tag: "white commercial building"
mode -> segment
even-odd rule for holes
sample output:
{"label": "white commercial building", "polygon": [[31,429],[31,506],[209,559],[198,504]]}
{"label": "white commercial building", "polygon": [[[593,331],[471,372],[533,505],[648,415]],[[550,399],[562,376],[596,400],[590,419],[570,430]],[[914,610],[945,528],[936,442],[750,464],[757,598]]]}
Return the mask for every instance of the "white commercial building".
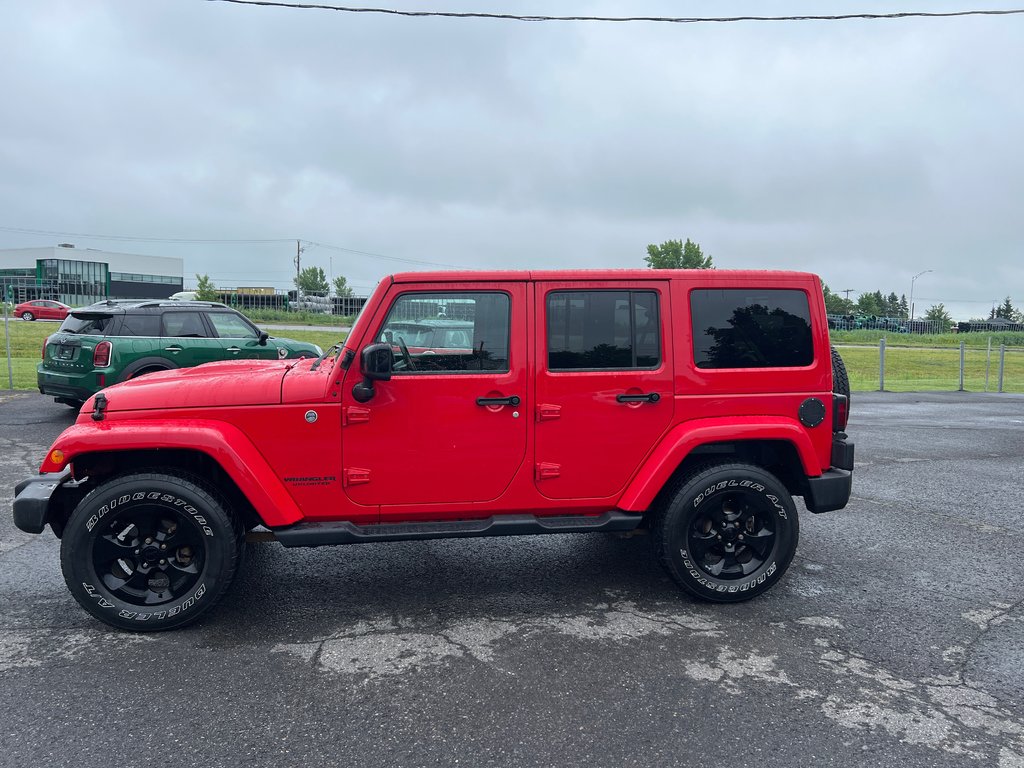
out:
{"label": "white commercial building", "polygon": [[68,243],[56,246],[10,249],[0,249],[0,284],[6,294],[16,301],[40,298],[56,300],[75,306],[87,304],[107,298],[164,298],[183,290],[183,260],[179,258],[148,256],[79,248]]}

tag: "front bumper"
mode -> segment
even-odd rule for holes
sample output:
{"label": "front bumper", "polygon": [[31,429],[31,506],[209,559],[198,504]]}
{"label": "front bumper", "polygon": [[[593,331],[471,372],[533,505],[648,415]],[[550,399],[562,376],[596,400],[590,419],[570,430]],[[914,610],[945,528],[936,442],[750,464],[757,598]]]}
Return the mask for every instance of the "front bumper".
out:
{"label": "front bumper", "polygon": [[25,532],[37,534],[41,533],[47,523],[51,522],[50,514],[53,497],[60,486],[71,479],[70,466],[58,473],[46,474],[33,477],[18,484],[15,489],[15,495],[13,506],[14,526]]}

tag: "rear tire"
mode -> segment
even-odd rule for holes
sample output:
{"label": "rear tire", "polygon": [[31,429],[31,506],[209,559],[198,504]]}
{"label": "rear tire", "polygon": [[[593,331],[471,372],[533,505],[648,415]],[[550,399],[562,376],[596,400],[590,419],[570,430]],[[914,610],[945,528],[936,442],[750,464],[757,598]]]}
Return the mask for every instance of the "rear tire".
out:
{"label": "rear tire", "polygon": [[134,631],[156,631],[182,627],[199,619],[217,603],[229,586],[241,565],[243,530],[224,498],[196,477],[177,477],[160,473],[134,473],[109,480],[90,492],[76,507],[67,524],[61,542],[61,566],[67,586],[80,605],[94,617],[111,626]]}
{"label": "rear tire", "polygon": [[775,476],[757,466],[739,463],[709,465],[680,480],[669,490],[652,524],[653,541],[658,557],[675,581],[687,592],[701,599],[714,602],[737,602],[750,599],[770,589],[787,570],[795,553],[799,535],[799,523],[796,508],[788,491]]}
{"label": "rear tire", "polygon": [[847,399],[848,404],[850,401],[850,385],[847,371],[843,360],[840,354],[836,348],[832,345],[831,350],[833,377],[833,392],[844,395]]}

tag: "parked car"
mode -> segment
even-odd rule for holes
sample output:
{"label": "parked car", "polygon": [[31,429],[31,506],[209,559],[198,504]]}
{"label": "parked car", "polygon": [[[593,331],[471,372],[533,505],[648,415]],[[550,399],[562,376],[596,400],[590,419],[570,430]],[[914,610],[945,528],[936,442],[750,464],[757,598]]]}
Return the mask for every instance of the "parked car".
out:
{"label": "parked car", "polygon": [[48,320],[64,320],[72,308],[58,301],[46,300],[30,300],[15,306],[13,311],[14,317],[20,317],[24,320],[31,321],[39,319]]}
{"label": "parked car", "polygon": [[318,345],[282,338],[272,338],[236,311],[220,303],[177,300],[111,300],[71,311],[58,330],[44,341],[41,361],[37,367],[37,382],[40,392],[54,396],[56,401],[78,408],[91,395],[107,386],[143,375],[165,370],[189,367],[220,360],[297,358],[319,356],[322,351]]}
{"label": "parked car", "polygon": [[[262,526],[256,537],[298,547],[478,536],[649,531],[654,555],[681,588],[701,599],[730,604],[763,594],[781,579],[796,554],[800,524],[795,496],[814,514],[842,509],[851,496],[854,447],[846,435],[850,388],[842,359],[830,345],[821,281],[809,273],[711,270],[407,273],[382,280],[335,354],[308,361],[217,363],[127,381],[89,398],[76,422],[51,444],[38,473],[15,487],[14,522],[23,531],[40,534],[48,524],[61,541],[61,566],[67,586],[80,605],[97,619],[124,630],[149,631],[185,626],[209,611],[225,595],[241,564],[247,531]],[[460,326],[413,319],[431,305],[459,311]],[[442,347],[433,333],[464,331],[472,346]],[[190,311],[208,320],[224,310],[202,305]],[[415,353],[404,333],[425,334]],[[93,312],[78,322],[110,317],[110,312]],[[802,599],[792,590],[778,601]]]}

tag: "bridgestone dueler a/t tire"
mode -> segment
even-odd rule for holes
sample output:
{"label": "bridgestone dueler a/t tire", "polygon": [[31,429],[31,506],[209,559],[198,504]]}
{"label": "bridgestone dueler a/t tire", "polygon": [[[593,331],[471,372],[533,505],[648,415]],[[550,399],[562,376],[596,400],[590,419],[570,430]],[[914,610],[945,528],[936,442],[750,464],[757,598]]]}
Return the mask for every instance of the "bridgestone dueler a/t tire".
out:
{"label": "bridgestone dueler a/t tire", "polygon": [[200,479],[191,475],[179,477],[155,472],[130,474],[110,480],[90,492],[77,506],[66,525],[61,544],[61,567],[69,590],[81,606],[99,620],[114,627],[136,631],[158,631],[181,627],[196,621],[216,604],[233,580],[241,564],[244,532],[224,500]]}
{"label": "bridgestone dueler a/t tire", "polygon": [[[698,598],[715,602],[737,602],[752,598],[771,588],[787,570],[795,553],[799,535],[799,525],[796,508],[790,495],[776,477],[760,467],[739,463],[703,466],[690,476],[682,478],[667,492],[652,524],[653,543],[660,561],[682,588]],[[698,557],[700,548],[705,548],[704,557]],[[716,568],[724,569],[716,576]]]}

